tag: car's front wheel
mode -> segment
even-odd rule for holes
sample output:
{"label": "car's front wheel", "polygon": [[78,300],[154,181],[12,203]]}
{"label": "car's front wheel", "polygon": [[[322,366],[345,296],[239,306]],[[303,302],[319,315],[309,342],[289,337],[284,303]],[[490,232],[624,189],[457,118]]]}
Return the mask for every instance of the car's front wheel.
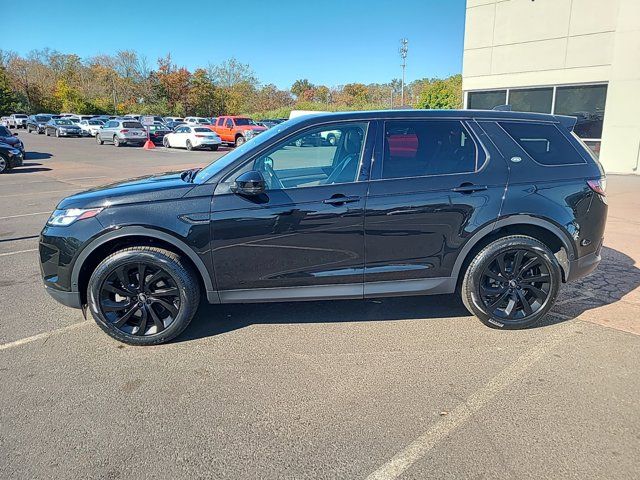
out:
{"label": "car's front wheel", "polygon": [[166,137],[164,137],[163,140],[163,146],[166,148],[171,148],[170,142],[168,138]]}
{"label": "car's front wheel", "polygon": [[186,148],[188,151],[192,151],[193,150],[193,146],[190,140],[187,140],[186,143]]}
{"label": "car's front wheel", "polygon": [[1,155],[0,156],[0,174],[5,173],[10,170],[8,160]]}
{"label": "car's front wheel", "polygon": [[507,329],[528,328],[539,322],[555,303],[561,281],[561,268],[555,256],[545,244],[531,237],[518,235],[514,235],[497,239],[485,247],[474,257],[465,273],[461,288],[462,299],[467,309],[489,326]]}
{"label": "car's front wheel", "polygon": [[164,343],[178,336],[190,323],[198,308],[200,297],[200,290],[195,273],[178,255],[163,249],[152,247],[130,247],[112,254],[100,263],[90,278],[87,295],[89,308],[97,324],[109,335],[119,341],[134,345],[154,345]]}

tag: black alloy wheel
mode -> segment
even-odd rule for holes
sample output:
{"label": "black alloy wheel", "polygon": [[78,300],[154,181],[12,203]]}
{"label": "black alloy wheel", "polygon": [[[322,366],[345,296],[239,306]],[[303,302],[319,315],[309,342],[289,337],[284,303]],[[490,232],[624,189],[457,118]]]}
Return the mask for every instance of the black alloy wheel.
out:
{"label": "black alloy wheel", "polygon": [[170,274],[163,269],[143,262],[125,264],[116,268],[105,280],[100,291],[99,305],[102,313],[106,319],[112,323],[114,327],[127,334],[140,336],[158,334],[171,325],[177,316],[180,306],[180,297],[178,287]]}
{"label": "black alloy wheel", "polygon": [[552,307],[555,302],[562,279],[561,268],[556,257],[547,245],[536,239],[522,235],[513,235],[496,239],[477,253],[469,265],[464,275],[461,286],[461,297],[468,310],[489,326],[508,329],[527,328],[539,322]]}
{"label": "black alloy wheel", "polygon": [[493,317],[508,320],[521,320],[536,313],[545,303],[549,297],[551,286],[551,276],[547,267],[537,253],[522,249],[513,249],[496,255],[491,262],[485,268],[480,283],[480,296],[487,312]]}
{"label": "black alloy wheel", "polygon": [[124,249],[110,255],[99,264],[91,275],[87,289],[87,298],[89,309],[99,327],[112,337],[122,342],[134,345],[154,345],[164,343],[179,335],[189,324],[196,312],[200,301],[200,289],[197,277],[192,268],[178,254],[154,247],[139,246]]}

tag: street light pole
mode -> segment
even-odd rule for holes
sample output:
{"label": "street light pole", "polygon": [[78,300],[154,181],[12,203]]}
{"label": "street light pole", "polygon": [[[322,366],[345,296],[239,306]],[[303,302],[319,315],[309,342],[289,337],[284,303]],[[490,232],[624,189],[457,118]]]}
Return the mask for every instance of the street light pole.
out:
{"label": "street light pole", "polygon": [[401,95],[401,106],[404,107],[404,93],[405,79],[406,59],[408,51],[408,40],[404,37],[401,41],[401,45],[399,51],[402,61],[401,67],[402,67]]}

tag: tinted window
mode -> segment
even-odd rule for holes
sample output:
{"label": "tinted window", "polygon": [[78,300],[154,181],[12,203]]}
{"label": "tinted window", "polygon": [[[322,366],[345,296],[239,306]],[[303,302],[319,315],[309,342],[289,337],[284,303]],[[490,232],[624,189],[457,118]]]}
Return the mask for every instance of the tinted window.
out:
{"label": "tinted window", "polygon": [[569,141],[558,129],[554,124],[541,124],[525,122],[499,122],[502,127],[520,146],[532,158],[537,162],[544,165],[562,165],[580,163],[584,163],[584,161]]}
{"label": "tinted window", "polygon": [[[364,145],[367,124],[361,123],[348,123],[330,127],[326,126],[307,131],[294,137],[285,144],[277,147],[247,166],[243,170],[252,169],[260,171],[265,179],[270,190],[285,189],[354,182],[357,178],[362,150]],[[324,139],[331,133],[339,132],[339,139],[334,146]]]}
{"label": "tinted window", "polygon": [[233,128],[233,121],[231,119],[227,119],[226,122],[226,127],[229,128]]}
{"label": "tinted window", "polygon": [[471,172],[476,170],[476,147],[463,125],[458,121],[408,121],[391,121],[385,123],[385,151],[382,166],[382,178],[397,178]]}
{"label": "tinted window", "polygon": [[123,122],[123,128],[136,128],[141,129],[144,127],[138,122]]}
{"label": "tinted window", "polygon": [[506,104],[506,90],[500,90],[496,91],[476,92],[469,92],[467,99],[467,108],[472,109],[490,110],[497,106]]}
{"label": "tinted window", "polygon": [[51,118],[51,117],[44,115],[37,115],[36,117],[35,115],[35,120],[39,122],[46,122],[50,120]]}
{"label": "tinted window", "polygon": [[0,126],[0,136],[6,136],[4,137],[12,136],[11,132],[5,127],[4,126]]}
{"label": "tinted window", "polygon": [[238,126],[255,125],[254,121],[252,119],[248,118],[236,118],[235,120],[235,124]]}
{"label": "tinted window", "polygon": [[219,118],[217,122],[218,127],[219,126],[223,126],[224,124],[224,118]]}
{"label": "tinted window", "polygon": [[202,127],[198,127],[193,129],[195,130],[193,131],[197,132],[212,133],[211,129]]}
{"label": "tinted window", "polygon": [[553,92],[553,88],[537,88],[533,89],[511,89],[509,92],[509,104],[514,111],[530,112],[547,113],[551,113]]}
{"label": "tinted window", "polygon": [[597,139],[601,138],[604,117],[607,85],[589,85],[585,86],[563,87],[557,87],[556,95],[555,114],[575,116],[578,119],[574,131],[579,137]]}

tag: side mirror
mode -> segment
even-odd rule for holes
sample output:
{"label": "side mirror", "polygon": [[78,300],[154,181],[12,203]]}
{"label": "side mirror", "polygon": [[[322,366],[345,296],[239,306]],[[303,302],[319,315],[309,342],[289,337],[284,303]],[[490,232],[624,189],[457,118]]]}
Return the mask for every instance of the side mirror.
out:
{"label": "side mirror", "polygon": [[231,184],[230,189],[233,193],[251,196],[259,195],[266,190],[266,183],[261,173],[254,170],[242,174]]}

